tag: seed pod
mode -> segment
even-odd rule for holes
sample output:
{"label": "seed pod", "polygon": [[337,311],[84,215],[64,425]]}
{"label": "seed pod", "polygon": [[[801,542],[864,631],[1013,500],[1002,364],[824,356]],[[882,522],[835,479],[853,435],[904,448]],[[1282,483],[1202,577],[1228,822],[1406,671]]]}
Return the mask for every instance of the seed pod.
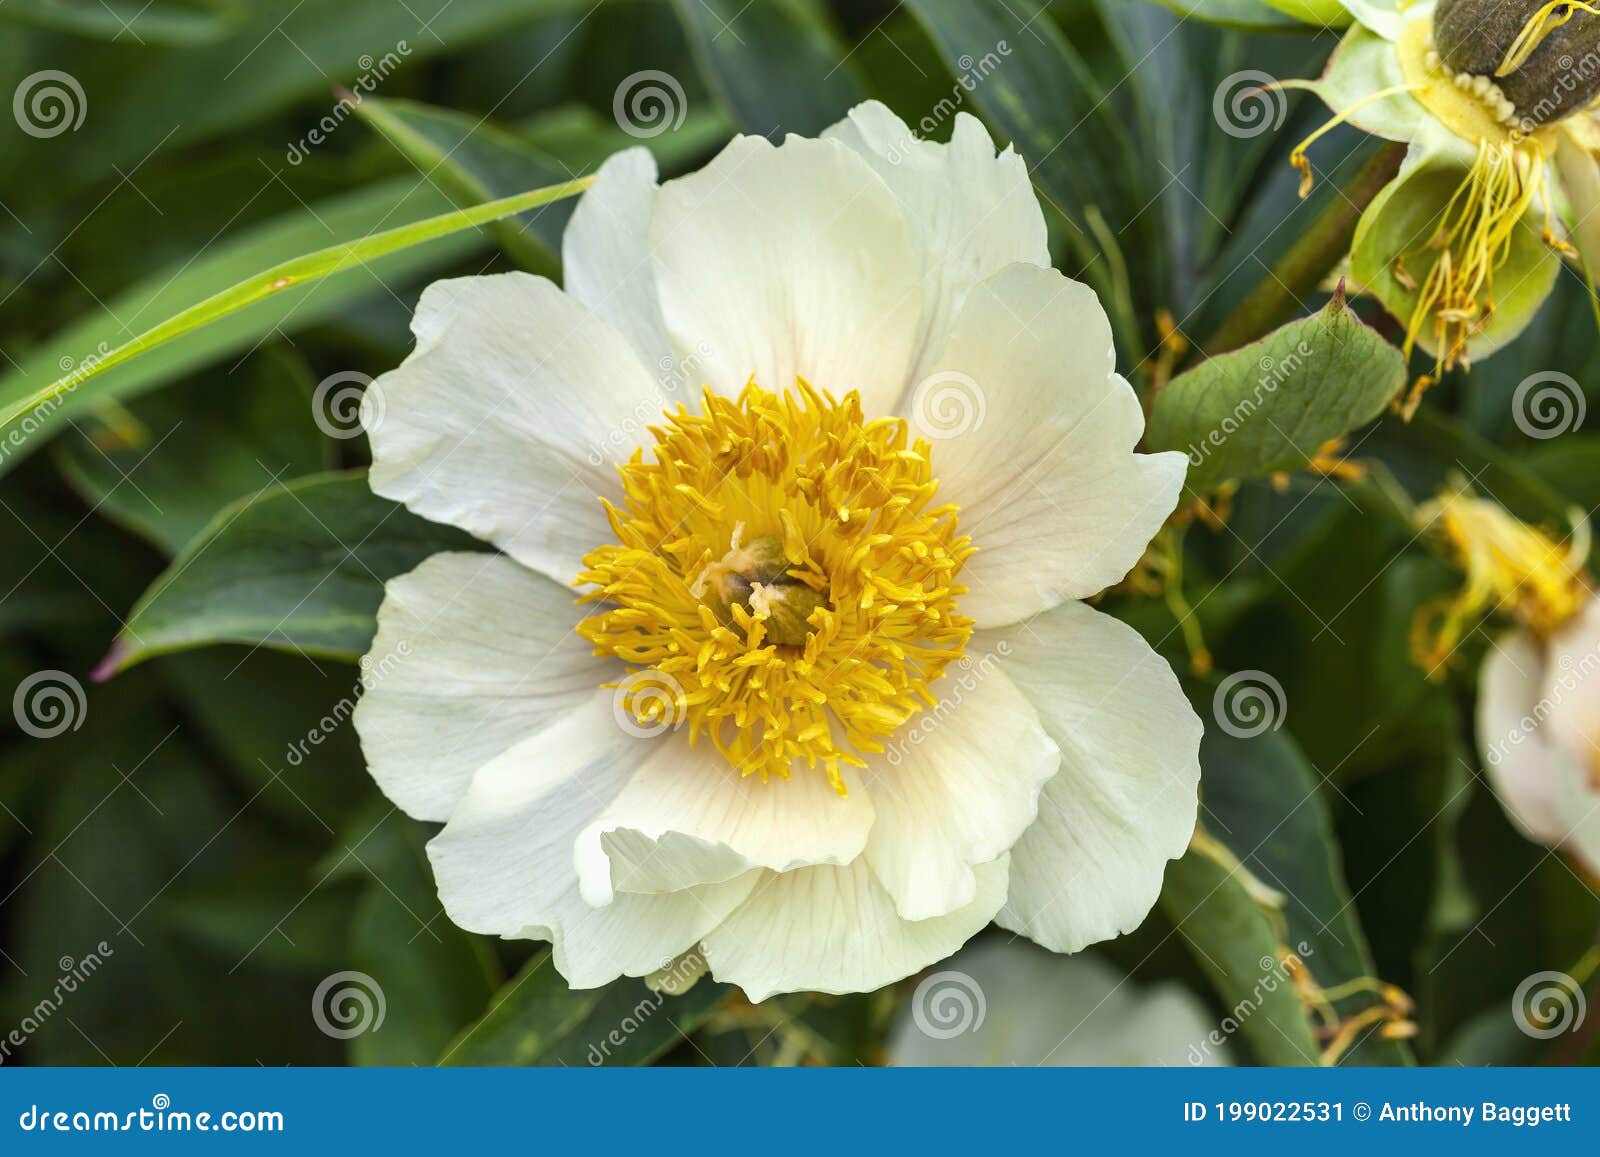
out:
{"label": "seed pod", "polygon": [[1554,123],[1585,109],[1600,91],[1600,18],[1579,9],[1566,23],[1549,30],[1509,75],[1497,75],[1532,20],[1548,7],[1546,0],[1441,0],[1434,14],[1434,44],[1446,66],[1456,72],[1491,77],[1515,107],[1521,124],[1531,128]]}

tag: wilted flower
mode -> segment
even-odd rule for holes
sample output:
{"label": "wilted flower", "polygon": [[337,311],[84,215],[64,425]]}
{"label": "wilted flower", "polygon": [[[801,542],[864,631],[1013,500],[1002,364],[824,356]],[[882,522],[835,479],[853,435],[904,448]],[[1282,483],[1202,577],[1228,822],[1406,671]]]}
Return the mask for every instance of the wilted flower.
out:
{"label": "wilted flower", "polygon": [[1304,83],[1340,115],[1295,150],[1309,190],[1312,170],[1305,149],[1333,125],[1344,122],[1411,147],[1400,174],[1367,208],[1354,237],[1352,274],[1407,325],[1406,352],[1418,345],[1435,358],[1435,374],[1496,351],[1521,333],[1553,289],[1562,258],[1582,255],[1592,278],[1600,258],[1600,129],[1590,105],[1600,86],[1600,21],[1587,4],[1519,0],[1344,0],[1344,7],[1360,22],[1349,31],[1319,82]]}
{"label": "wilted flower", "polygon": [[870,991],[947,956],[992,919],[1063,952],[1137,927],[1195,825],[1200,725],[1167,665],[1129,628],[1079,602],[1123,578],[1177,503],[1184,456],[1134,454],[1144,422],[1135,393],[1115,372],[1110,325],[1092,292],[1049,268],[1045,226],[1022,161],[963,115],[948,146],[919,141],[883,105],[865,104],[819,139],[738,137],[700,172],[659,186],[650,154],[636,149],[611,158],[575,212],[565,238],[565,289],[523,273],[440,282],[425,291],[415,316],[416,352],[379,382],[387,410],[371,430],[374,490],[493,542],[504,554],[440,554],[387,586],[373,660],[408,642],[412,656],[363,699],[356,720],[373,776],[409,815],[447,823],[428,848],[447,912],[470,931],[553,941],[555,965],[574,987],[650,973],[690,949],[756,1000],[779,990]]}
{"label": "wilted flower", "polygon": [[1064,958],[1044,952],[1028,943],[996,937],[969,946],[923,981],[899,1014],[888,1041],[889,1063],[906,1067],[1005,1066],[1084,1067],[1225,1066],[1233,1063],[1223,1034],[1197,998],[1173,981],[1141,987],[1106,962],[1087,954]]}
{"label": "wilted flower", "polygon": [[1424,606],[1413,627],[1415,660],[1431,675],[1438,675],[1469,632],[1490,616],[1513,620],[1518,626],[1494,639],[1481,671],[1477,715],[1477,735],[1489,779],[1508,816],[1528,837],[1550,846],[1567,848],[1600,874],[1600,606],[1588,579],[1589,527],[1577,511],[1569,537],[1561,540],[1514,517],[1498,504],[1455,487],[1417,510],[1419,528],[1466,577],[1461,590]]}

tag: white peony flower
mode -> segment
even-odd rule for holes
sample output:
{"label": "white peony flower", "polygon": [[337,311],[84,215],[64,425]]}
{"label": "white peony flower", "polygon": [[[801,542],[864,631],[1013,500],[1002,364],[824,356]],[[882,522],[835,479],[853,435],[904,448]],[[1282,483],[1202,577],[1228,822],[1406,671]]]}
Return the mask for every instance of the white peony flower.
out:
{"label": "white peony flower", "polygon": [[819,139],[738,137],[701,171],[658,186],[652,157],[638,148],[611,158],[577,208],[564,239],[565,290],[523,273],[444,281],[427,288],[415,314],[416,351],[377,383],[386,415],[372,426],[372,487],[426,517],[463,527],[505,553],[439,555],[388,585],[371,658],[384,671],[355,716],[372,775],[409,815],[446,824],[428,848],[446,911],[472,932],[551,940],[557,969],[576,988],[651,973],[691,948],[755,1001],[777,991],[871,991],[947,956],[992,920],[1063,952],[1136,928],[1157,897],[1166,861],[1183,853],[1196,819],[1200,726],[1169,668],[1130,628],[1079,603],[1124,577],[1175,505],[1186,466],[1182,454],[1137,455],[1144,420],[1136,394],[1115,372],[1110,325],[1091,291],[1050,268],[1045,225],[1022,161],[963,115],[948,146],[920,141],[883,105],[866,103]]}
{"label": "white peony flower", "polygon": [[1600,600],[1591,597],[1583,609],[1542,643],[1532,630],[1518,629],[1500,637],[1486,660],[1481,677],[1477,719],[1478,739],[1489,779],[1509,818],[1531,840],[1570,852],[1590,873],[1600,876]]}
{"label": "white peony flower", "polygon": [[988,1067],[1009,1066],[1088,1067],[1227,1066],[1234,1063],[1220,1027],[1196,997],[1176,983],[1164,982],[1143,989],[1108,964],[1090,955],[1055,957],[1021,941],[993,938],[968,947],[920,983],[909,1003],[900,1010],[888,1041],[889,1064],[910,1067]]}

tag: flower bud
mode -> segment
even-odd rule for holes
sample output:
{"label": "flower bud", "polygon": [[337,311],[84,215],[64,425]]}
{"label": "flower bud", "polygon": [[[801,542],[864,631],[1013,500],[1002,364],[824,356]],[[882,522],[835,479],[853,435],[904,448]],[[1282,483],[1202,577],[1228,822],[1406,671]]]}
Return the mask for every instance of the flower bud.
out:
{"label": "flower bud", "polygon": [[1434,14],[1434,44],[1444,64],[1456,73],[1492,78],[1516,109],[1518,122],[1528,130],[1560,121],[1584,109],[1600,91],[1600,16],[1560,6],[1553,9],[1547,0],[1441,0]]}

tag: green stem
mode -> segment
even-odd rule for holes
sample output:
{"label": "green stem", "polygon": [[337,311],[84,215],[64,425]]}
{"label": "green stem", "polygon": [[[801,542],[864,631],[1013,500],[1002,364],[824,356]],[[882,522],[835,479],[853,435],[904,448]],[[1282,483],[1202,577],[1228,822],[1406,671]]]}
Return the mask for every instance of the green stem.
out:
{"label": "green stem", "polygon": [[1303,312],[1303,300],[1314,292],[1331,270],[1348,254],[1361,216],[1379,193],[1396,177],[1406,154],[1405,146],[1392,143],[1383,146],[1349,185],[1312,223],[1257,287],[1249,293],[1202,349],[1209,357],[1249,345]]}

